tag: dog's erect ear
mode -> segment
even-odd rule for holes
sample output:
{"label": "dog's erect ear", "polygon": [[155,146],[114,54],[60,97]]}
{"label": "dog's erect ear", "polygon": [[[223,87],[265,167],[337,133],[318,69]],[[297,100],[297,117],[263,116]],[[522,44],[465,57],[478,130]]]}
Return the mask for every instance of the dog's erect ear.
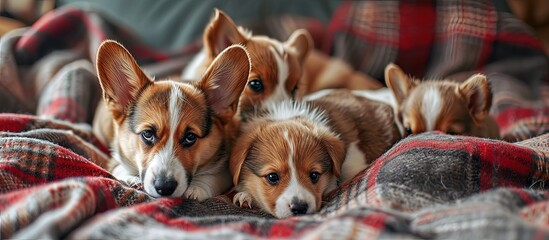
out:
{"label": "dog's erect ear", "polygon": [[391,63],[386,66],[385,71],[385,81],[388,88],[392,91],[394,95],[398,105],[400,106],[404,100],[408,97],[412,89],[415,85],[413,81],[406,75],[400,67],[395,64]]}
{"label": "dog's erect ear", "polygon": [[288,39],[284,44],[290,49],[296,53],[301,64],[304,60],[309,52],[310,51],[314,48],[314,43],[310,34],[307,30],[303,29],[298,29],[293,32]]}
{"label": "dog's erect ear", "polygon": [[490,108],[492,103],[492,95],[489,83],[485,75],[481,74],[475,74],[469,78],[459,86],[459,92],[464,98],[467,104],[468,109],[475,123],[480,123],[489,113]]}
{"label": "dog's erect ear", "polygon": [[207,69],[203,77],[198,83],[200,88],[205,92],[207,100],[213,111],[223,124],[227,124],[233,117],[237,110],[240,96],[246,85],[251,67],[250,59],[247,51],[241,46],[235,45],[227,48],[218,55]]}
{"label": "dog's erect ear", "polygon": [[234,44],[243,43],[247,38],[239,29],[232,19],[222,11],[218,9],[215,9],[214,16],[209,23],[205,30],[203,38],[204,45],[206,48],[210,57],[215,58],[219,54],[226,48]]}
{"label": "dog's erect ear", "polygon": [[327,151],[330,158],[332,162],[332,169],[335,177],[339,178],[341,174],[341,170],[346,154],[344,143],[332,133],[322,131],[322,132],[318,133],[321,141]]}
{"label": "dog's erect ear", "polygon": [[293,32],[286,42],[283,43],[285,48],[288,53],[295,57],[294,61],[292,57],[290,64],[295,64],[301,66],[301,67],[293,69],[289,74],[293,77],[297,77],[299,80],[295,83],[297,88],[293,96],[295,99],[299,99],[306,95],[308,90],[310,87],[310,77],[304,77],[307,67],[303,65],[306,58],[311,52],[314,47],[314,44],[312,38],[307,30],[302,29],[298,29]]}
{"label": "dog's erect ear", "polygon": [[103,91],[103,97],[115,120],[119,121],[123,120],[128,109],[137,96],[144,88],[153,83],[143,72],[129,52],[119,43],[111,40],[106,40],[98,48],[96,64],[97,71],[101,87]]}

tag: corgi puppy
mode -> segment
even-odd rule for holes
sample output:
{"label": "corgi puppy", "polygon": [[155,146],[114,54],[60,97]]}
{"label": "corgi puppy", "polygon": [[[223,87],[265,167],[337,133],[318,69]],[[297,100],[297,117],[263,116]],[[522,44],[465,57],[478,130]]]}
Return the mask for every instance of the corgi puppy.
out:
{"label": "corgi puppy", "polygon": [[214,16],[206,27],[203,36],[203,48],[200,53],[195,56],[184,70],[182,75],[182,79],[197,79],[216,56],[225,48],[233,44],[241,44],[246,47],[251,57],[252,67],[247,86],[242,95],[238,116],[244,118],[248,115],[252,115],[255,110],[261,108],[262,104],[268,105],[269,103],[292,98],[298,99],[308,93],[322,88],[335,87],[345,87],[374,89],[383,86],[378,81],[353,71],[351,67],[340,60],[332,60],[326,55],[312,50],[314,43],[308,31],[302,29],[294,31],[287,40],[283,42],[264,36],[253,35],[242,27],[236,25],[230,17],[216,8]]}
{"label": "corgi puppy", "polygon": [[233,202],[238,205],[258,206],[265,211],[279,218],[312,213],[318,211],[321,206],[322,197],[337,186],[337,182],[346,182],[366,168],[396,142],[401,137],[393,121],[393,109],[388,105],[352,94],[350,90],[338,89],[322,96],[322,98],[299,101],[288,100],[266,106],[247,122],[242,123],[241,132],[233,148],[230,160],[230,168],[236,191]]}
{"label": "corgi puppy", "polygon": [[184,70],[182,78],[186,80],[198,79],[206,68],[219,53],[232,44],[240,44],[246,47],[251,59],[252,67],[246,87],[242,94],[239,109],[241,118],[251,114],[263,104],[269,103],[300,96],[302,88],[299,84],[306,84],[300,80],[302,73],[302,64],[312,45],[311,35],[306,30],[300,30],[293,33],[285,43],[265,36],[254,36],[246,30],[236,25],[225,13],[216,9],[214,16],[205,29],[203,37],[203,48]]}
{"label": "corgi puppy", "polygon": [[467,135],[488,138],[499,138],[499,128],[494,119],[489,115],[492,99],[492,95],[489,83],[485,75],[481,74],[474,74],[462,83],[447,80],[437,81],[419,81],[409,78],[396,64],[389,64],[385,70],[385,80],[388,87],[393,93],[397,106],[398,116],[407,134],[414,134],[422,132],[436,130],[450,134]]}
{"label": "corgi puppy", "polygon": [[201,200],[220,194],[231,188],[231,177],[228,168],[228,152],[230,146],[224,133],[228,124],[236,112],[240,95],[246,84],[251,64],[246,50],[240,46],[231,46],[222,51],[207,70],[201,79],[192,83],[184,83],[168,80],[152,80],[142,70],[127,50],[115,41],[107,40],[101,44],[98,50],[96,66],[106,108],[110,114],[110,122],[104,117],[100,118],[103,122],[94,122],[112,130],[112,138],[107,141],[111,143],[113,163],[111,171],[116,178],[131,185],[141,183],[148,194],[154,197],[184,197]]}

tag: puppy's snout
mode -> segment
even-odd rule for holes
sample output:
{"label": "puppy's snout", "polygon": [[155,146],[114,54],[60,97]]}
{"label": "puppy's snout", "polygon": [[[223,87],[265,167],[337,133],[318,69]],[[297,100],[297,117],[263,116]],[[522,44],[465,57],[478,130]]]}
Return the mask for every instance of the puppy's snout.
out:
{"label": "puppy's snout", "polygon": [[301,215],[306,214],[308,209],[308,205],[306,202],[302,201],[292,201],[290,205],[290,210],[293,214],[294,215]]}
{"label": "puppy's snout", "polygon": [[158,178],[154,180],[154,187],[157,193],[162,196],[168,196],[172,194],[175,190],[177,187],[178,183],[174,179]]}

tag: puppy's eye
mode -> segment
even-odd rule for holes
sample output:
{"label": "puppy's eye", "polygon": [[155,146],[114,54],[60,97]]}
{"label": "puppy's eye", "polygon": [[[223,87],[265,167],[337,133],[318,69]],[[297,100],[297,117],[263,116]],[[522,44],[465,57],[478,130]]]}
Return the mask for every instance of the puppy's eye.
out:
{"label": "puppy's eye", "polygon": [[262,93],[264,89],[264,87],[262,81],[258,79],[254,79],[248,82],[248,87],[253,91],[256,93]]}
{"label": "puppy's eye", "polygon": [[311,178],[312,183],[317,183],[320,177],[320,173],[316,172],[312,172],[310,175],[310,180]]}
{"label": "puppy's eye", "polygon": [[193,145],[196,141],[198,137],[197,136],[197,135],[191,132],[188,132],[181,141],[181,144],[185,147],[189,147]]}
{"label": "puppy's eye", "polygon": [[156,141],[155,131],[148,129],[150,130],[145,130],[140,133],[142,139],[145,144],[150,145],[154,144]]}
{"label": "puppy's eye", "polygon": [[278,174],[274,173],[271,173],[269,174],[265,177],[268,183],[272,185],[276,185],[279,181],[280,180]]}
{"label": "puppy's eye", "polygon": [[408,135],[412,134],[413,133],[411,128],[409,127],[405,127],[405,130]]}

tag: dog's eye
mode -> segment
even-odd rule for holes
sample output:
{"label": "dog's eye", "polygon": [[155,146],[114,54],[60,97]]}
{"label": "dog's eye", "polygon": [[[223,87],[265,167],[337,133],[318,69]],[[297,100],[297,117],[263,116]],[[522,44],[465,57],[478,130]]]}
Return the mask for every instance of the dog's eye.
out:
{"label": "dog's eye", "polygon": [[278,174],[274,173],[271,173],[266,176],[266,180],[267,180],[269,184],[274,185],[278,183],[280,179],[279,178]]}
{"label": "dog's eye", "polygon": [[190,132],[185,135],[186,136],[182,139],[181,144],[185,147],[189,147],[193,145],[196,141],[198,137],[197,136],[196,134]]}
{"label": "dog's eye", "polygon": [[144,143],[148,145],[151,145],[155,143],[156,139],[156,138],[154,130],[145,130],[141,132],[141,137]]}
{"label": "dog's eye", "polygon": [[405,127],[405,129],[406,133],[410,135],[411,134],[413,133],[411,128],[409,127]]}
{"label": "dog's eye", "polygon": [[262,93],[264,89],[263,85],[261,80],[257,79],[254,79],[248,82],[248,87],[253,91],[257,93]]}
{"label": "dog's eye", "polygon": [[320,177],[320,173],[316,172],[312,172],[310,175],[310,180],[311,178],[312,183],[317,183]]}

